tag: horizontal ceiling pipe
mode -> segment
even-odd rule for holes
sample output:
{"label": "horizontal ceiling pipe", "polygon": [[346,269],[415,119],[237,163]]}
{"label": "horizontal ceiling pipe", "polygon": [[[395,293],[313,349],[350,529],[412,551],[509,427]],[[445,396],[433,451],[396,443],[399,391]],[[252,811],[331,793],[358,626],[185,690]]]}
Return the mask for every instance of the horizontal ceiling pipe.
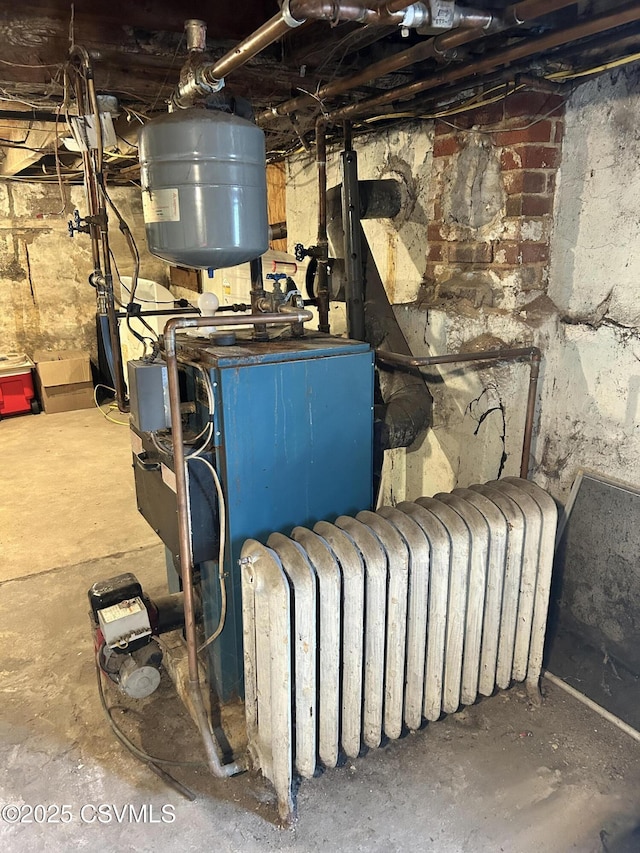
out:
{"label": "horizontal ceiling pipe", "polygon": [[400,10],[392,12],[384,11],[366,0],[348,0],[344,2],[327,2],[323,0],[284,0],[281,11],[214,63],[193,62],[193,55],[203,50],[206,40],[206,29],[203,22],[192,19],[184,22],[191,53],[181,75],[181,80],[171,98],[171,103],[177,108],[186,108],[197,98],[219,90],[224,84],[224,78],[282,37],[291,30],[315,20],[348,21],[359,21],[365,23],[392,24],[396,15],[401,22],[404,14],[402,10],[413,2],[399,1]]}
{"label": "horizontal ceiling pipe", "polygon": [[[431,22],[432,16],[430,4],[413,0],[399,0],[393,3],[372,4],[369,0],[288,0],[288,10],[296,20],[325,20],[334,23],[341,21],[350,21],[370,25],[402,24],[408,27],[418,27]],[[491,15],[485,12],[456,5],[453,12],[455,26],[484,26]]]}
{"label": "horizontal ceiling pipe", "polygon": [[[522,2],[510,5],[505,9],[502,17],[508,26],[519,25],[525,23],[533,18],[538,18],[558,11],[558,4],[551,0],[522,0]],[[575,5],[575,1],[571,4],[564,4],[564,6],[571,5]]]}
{"label": "horizontal ceiling pipe", "polygon": [[474,63],[434,74],[422,80],[391,90],[384,94],[352,104],[337,110],[326,116],[326,121],[337,122],[347,120],[366,113],[375,113],[382,107],[401,100],[408,100],[424,92],[464,79],[493,71],[502,66],[566,44],[580,39],[595,35],[620,26],[640,20],[640,4],[633,5],[542,37],[530,40],[494,54]]}
{"label": "horizontal ceiling pipe", "polygon": [[507,7],[504,18],[498,19],[488,15],[483,24],[475,29],[460,29],[451,31],[420,43],[369,66],[357,74],[334,81],[320,88],[314,96],[306,94],[300,95],[258,115],[257,119],[258,123],[263,123],[289,114],[318,101],[345,93],[378,78],[431,58],[443,58],[458,47],[512,27],[517,26],[541,16],[574,4],[576,0],[525,0]]}
{"label": "horizontal ceiling pipe", "polygon": [[384,4],[379,5],[369,0],[288,0],[288,11],[296,21],[313,20],[322,20],[334,23],[350,21],[365,24],[380,24],[401,23],[404,16],[404,10],[415,2],[402,2],[399,9],[391,11]]}
{"label": "horizontal ceiling pipe", "polygon": [[[335,24],[348,21],[372,25],[406,24],[415,27],[430,22],[430,7],[420,2],[405,2],[401,0],[393,4],[394,8],[368,0],[284,0],[281,11],[220,59],[212,63],[202,61],[201,56],[206,37],[203,22],[192,18],[185,23],[191,53],[181,73],[181,79],[171,98],[172,106],[180,108],[188,108],[195,99],[219,91],[224,85],[224,78],[293,29],[315,20],[325,20]],[[459,25],[468,19],[471,26],[483,19],[482,13],[459,7],[456,12],[456,19]],[[410,6],[414,13],[410,24],[405,17]]]}

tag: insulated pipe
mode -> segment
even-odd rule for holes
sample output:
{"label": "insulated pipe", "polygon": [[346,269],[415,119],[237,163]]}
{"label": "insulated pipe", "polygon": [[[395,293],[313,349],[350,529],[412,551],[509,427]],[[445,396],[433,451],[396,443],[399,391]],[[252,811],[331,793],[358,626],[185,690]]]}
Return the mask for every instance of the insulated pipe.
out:
{"label": "insulated pipe", "polygon": [[[178,365],[176,346],[176,334],[179,329],[211,325],[211,317],[175,317],[167,321],[164,330],[164,338],[169,390],[169,400],[176,484],[176,496],[179,542],[180,573],[183,585],[184,601],[185,631],[189,679],[188,688],[199,730],[204,744],[211,773],[218,778],[226,778],[247,769],[241,761],[223,765],[220,760],[218,749],[205,709],[201,689],[197,651],[196,624],[193,584],[193,564],[190,529],[190,513],[185,456],[184,451]],[[301,310],[293,314],[275,314],[227,316],[216,316],[215,327],[255,324],[287,325],[306,322],[312,318],[311,312]]]}
{"label": "insulated pipe", "polygon": [[574,4],[576,0],[523,0],[523,2],[508,6],[502,18],[494,18],[489,14],[472,29],[458,29],[427,40],[371,65],[357,74],[334,81],[320,88],[314,97],[305,94],[289,100],[258,115],[257,120],[261,123],[289,114],[316,101],[342,94],[381,77],[430,58],[443,58],[458,47],[496,33]]}
{"label": "insulated pipe", "polygon": [[[637,21],[640,17],[640,5],[634,5],[581,23],[577,25],[536,39],[530,40],[494,54],[474,63],[438,73],[402,87],[390,90],[382,95],[358,102],[335,111],[325,118],[332,121],[340,122],[361,114],[373,112],[382,106],[401,100],[408,100],[422,93],[469,77],[487,73],[499,67],[560,46],[573,41],[595,35],[613,28]],[[557,4],[557,9],[570,4],[564,0]],[[548,0],[544,7],[551,5],[551,0]]]}
{"label": "insulated pipe", "polygon": [[421,357],[409,356],[377,349],[376,356],[379,362],[405,368],[420,368],[442,364],[452,364],[478,361],[497,360],[513,360],[523,358],[529,358],[531,366],[524,431],[520,473],[520,478],[528,479],[529,461],[531,447],[541,356],[541,352],[539,348],[533,346],[521,348],[509,348],[474,352]]}

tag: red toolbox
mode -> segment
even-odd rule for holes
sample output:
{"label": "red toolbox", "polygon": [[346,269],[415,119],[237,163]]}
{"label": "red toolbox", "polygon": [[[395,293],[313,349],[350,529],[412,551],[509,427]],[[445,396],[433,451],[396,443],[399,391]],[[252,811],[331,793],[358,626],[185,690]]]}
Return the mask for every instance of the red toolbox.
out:
{"label": "red toolbox", "polygon": [[36,414],[40,412],[40,407],[35,394],[32,375],[33,362],[24,355],[11,353],[4,355],[0,355],[0,417],[7,415],[29,412]]}

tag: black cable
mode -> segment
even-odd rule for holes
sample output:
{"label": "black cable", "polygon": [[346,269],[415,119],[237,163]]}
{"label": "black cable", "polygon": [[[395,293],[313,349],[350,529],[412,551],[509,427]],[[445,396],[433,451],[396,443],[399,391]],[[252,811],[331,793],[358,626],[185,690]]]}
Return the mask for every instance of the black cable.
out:
{"label": "black cable", "polygon": [[138,249],[135,240],[127,222],[122,216],[108,193],[103,180],[99,180],[100,188],[104,197],[118,220],[120,230],[127,241],[133,260],[134,267],[132,278],[132,286],[130,292],[130,303],[135,302],[135,295],[137,287],[140,265],[140,258]]}
{"label": "black cable", "polygon": [[[127,313],[126,322],[129,332],[135,337],[143,344],[144,348],[144,352],[146,355],[147,347],[147,342],[151,342],[152,348],[155,343],[152,338],[146,336],[142,336],[132,328],[130,320],[131,320],[131,314]],[[143,358],[147,356],[144,354]]]}
{"label": "black cable", "polygon": [[96,656],[95,663],[98,691],[103,712],[115,736],[134,756],[147,765],[161,765],[173,767],[199,768],[208,766],[205,761],[183,761],[152,756],[136,746],[117,724],[113,718],[110,708],[107,703],[102,683],[102,672]]}

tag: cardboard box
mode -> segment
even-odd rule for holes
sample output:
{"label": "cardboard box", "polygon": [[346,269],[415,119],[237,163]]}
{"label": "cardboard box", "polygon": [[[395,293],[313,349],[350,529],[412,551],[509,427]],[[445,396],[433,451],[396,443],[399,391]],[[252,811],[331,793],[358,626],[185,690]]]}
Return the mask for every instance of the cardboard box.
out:
{"label": "cardboard box", "polygon": [[36,364],[36,385],[44,411],[49,414],[87,408],[95,406],[89,354],[83,351],[63,350],[54,352],[36,351],[33,359]]}

